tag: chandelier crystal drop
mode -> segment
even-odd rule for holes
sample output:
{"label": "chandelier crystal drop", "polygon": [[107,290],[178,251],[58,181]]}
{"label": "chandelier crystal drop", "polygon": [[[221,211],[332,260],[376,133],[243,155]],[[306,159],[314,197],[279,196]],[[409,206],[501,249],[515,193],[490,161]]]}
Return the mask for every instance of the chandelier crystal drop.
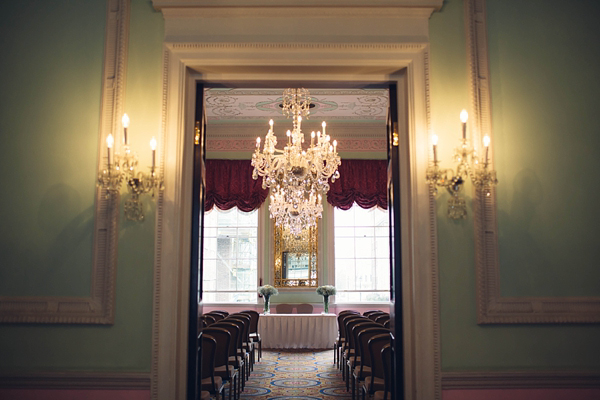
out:
{"label": "chandelier crystal drop", "polygon": [[300,236],[303,229],[316,226],[318,218],[322,216],[322,197],[329,189],[329,178],[333,183],[339,176],[338,167],[341,163],[337,150],[337,141],[333,140],[326,133],[326,123],[322,122],[322,131],[311,133],[310,144],[303,148],[305,138],[301,128],[302,118],[308,119],[311,98],[307,89],[286,89],[283,93],[283,114],[293,119],[293,129],[287,131],[287,142],[283,150],[277,149],[277,139],[273,130],[273,120],[269,121],[270,128],[266,135],[262,151],[260,150],[261,138],[257,138],[256,149],[252,157],[253,178],[263,177],[262,188],[270,188],[270,217],[275,220],[276,225],[288,229],[293,236]]}

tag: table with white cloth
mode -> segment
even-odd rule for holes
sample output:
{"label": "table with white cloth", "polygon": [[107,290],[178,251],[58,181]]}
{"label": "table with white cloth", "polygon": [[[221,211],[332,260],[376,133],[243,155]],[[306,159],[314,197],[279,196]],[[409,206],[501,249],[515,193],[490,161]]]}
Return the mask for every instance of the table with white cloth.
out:
{"label": "table with white cloth", "polygon": [[328,349],[332,347],[338,333],[337,324],[337,314],[261,314],[259,318],[258,333],[260,334],[263,348],[274,349]]}

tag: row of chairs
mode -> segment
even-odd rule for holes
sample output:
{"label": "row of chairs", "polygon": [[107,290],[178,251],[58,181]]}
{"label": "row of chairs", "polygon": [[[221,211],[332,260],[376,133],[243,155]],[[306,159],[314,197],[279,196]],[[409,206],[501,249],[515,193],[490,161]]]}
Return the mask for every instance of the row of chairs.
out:
{"label": "row of chairs", "polygon": [[258,361],[262,356],[262,346],[260,336],[257,331],[259,313],[253,310],[248,310],[237,313],[230,314],[225,311],[212,311],[199,317],[203,327],[198,337],[199,345],[199,355],[201,375],[198,383],[201,389],[201,399],[209,399],[211,395],[224,399],[224,389],[228,384],[229,390],[229,399],[238,399],[254,366],[258,349]]}
{"label": "row of chairs", "polygon": [[342,377],[346,383],[346,391],[352,391],[352,399],[358,399],[357,390],[361,391],[363,400],[367,398],[382,399],[394,399],[395,390],[392,367],[393,349],[393,337],[389,328],[390,320],[389,314],[378,310],[367,311],[362,316],[359,312],[352,310],[344,310],[338,314],[338,337],[334,345],[334,362],[342,372]]}

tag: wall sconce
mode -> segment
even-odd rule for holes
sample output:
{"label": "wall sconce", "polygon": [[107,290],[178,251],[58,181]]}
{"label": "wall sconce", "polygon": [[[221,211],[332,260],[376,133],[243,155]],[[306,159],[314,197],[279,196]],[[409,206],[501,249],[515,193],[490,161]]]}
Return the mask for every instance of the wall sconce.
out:
{"label": "wall sconce", "polygon": [[123,155],[113,150],[115,142],[113,135],[109,134],[106,140],[107,148],[107,167],[100,172],[98,178],[97,186],[106,190],[106,198],[119,193],[122,184],[125,182],[129,190],[131,197],[124,203],[124,214],[127,219],[135,221],[143,221],[144,215],[140,195],[146,193],[152,193],[153,198],[156,192],[164,189],[162,177],[157,174],[156,167],[156,152],[157,142],[154,136],[150,142],[152,154],[152,165],[149,173],[136,172],[136,168],[138,164],[138,159],[136,154],[132,153],[129,145],[128,130],[130,120],[126,113],[122,117],[123,133]]}
{"label": "wall sconce", "polygon": [[451,169],[443,169],[439,167],[439,161],[437,157],[437,150],[438,138],[436,134],[432,135],[433,155],[433,165],[427,168],[426,175],[426,180],[428,184],[433,186],[435,196],[438,191],[438,187],[444,187],[452,195],[448,202],[448,217],[452,219],[466,218],[467,211],[465,201],[459,194],[462,187],[467,178],[470,177],[477,190],[480,190],[486,196],[491,196],[491,188],[497,184],[496,171],[489,168],[489,153],[490,137],[486,134],[483,139],[483,145],[485,152],[483,162],[477,157],[476,150],[469,146],[466,135],[467,130],[466,125],[468,118],[468,114],[466,110],[462,110],[460,117],[462,124],[462,138],[459,147],[455,148],[454,157],[454,161],[458,164],[455,172]]}

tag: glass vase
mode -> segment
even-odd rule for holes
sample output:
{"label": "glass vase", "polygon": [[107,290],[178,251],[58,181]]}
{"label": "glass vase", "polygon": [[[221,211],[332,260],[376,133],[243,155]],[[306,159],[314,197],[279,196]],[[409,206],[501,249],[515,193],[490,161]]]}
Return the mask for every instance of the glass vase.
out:
{"label": "glass vase", "polygon": [[270,314],[270,300],[268,296],[264,296],[264,314]]}
{"label": "glass vase", "polygon": [[329,296],[325,295],[323,297],[324,312],[325,314],[329,313]]}

